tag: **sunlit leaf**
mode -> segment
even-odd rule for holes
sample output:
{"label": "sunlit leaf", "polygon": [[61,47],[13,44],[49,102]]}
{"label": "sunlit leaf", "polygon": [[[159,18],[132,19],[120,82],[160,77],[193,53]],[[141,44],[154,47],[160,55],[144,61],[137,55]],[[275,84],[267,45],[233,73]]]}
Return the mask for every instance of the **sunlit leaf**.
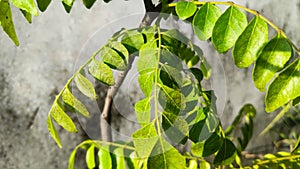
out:
{"label": "sunlit leaf", "polygon": [[145,28],[144,28],[141,33],[144,35],[145,35],[146,39],[146,43],[147,43],[151,42],[155,40],[155,30],[156,30],[155,26],[150,26]]}
{"label": "sunlit leaf", "polygon": [[52,0],[36,0],[38,7],[41,12],[44,12],[47,8],[49,5],[51,1]]}
{"label": "sunlit leaf", "polygon": [[214,164],[219,165],[228,165],[232,163],[235,159],[236,153],[237,155],[236,149],[234,145],[230,140],[226,139],[223,142],[223,144],[217,154],[213,162]]}
{"label": "sunlit leaf", "polygon": [[75,0],[62,0],[62,3],[63,1],[66,5],[71,6],[72,6],[72,5]]}
{"label": "sunlit leaf", "polygon": [[[189,159],[189,164],[188,169],[197,169],[198,168],[198,164],[197,160],[193,159],[191,159],[190,161]],[[202,168],[201,167],[201,169],[202,169]]]}
{"label": "sunlit leaf", "polygon": [[73,96],[69,88],[67,87],[66,87],[63,92],[62,95],[62,99],[66,105],[70,106],[74,109],[75,109],[76,112],[78,112],[84,116],[89,117],[89,113],[86,107],[77,99]]}
{"label": "sunlit leaf", "polygon": [[247,25],[247,19],[244,13],[242,12],[237,8],[233,6],[231,6],[219,17],[213,29],[212,37],[212,41],[214,45],[218,52],[223,53],[229,50],[233,46],[240,35],[244,30]]}
{"label": "sunlit leaf", "polygon": [[129,53],[125,46],[120,42],[116,41],[113,41],[109,43],[108,46],[117,52],[123,59],[126,64],[127,64],[127,62],[129,58]]}
{"label": "sunlit leaf", "polygon": [[71,1],[73,2],[71,4],[67,4],[65,1],[62,1],[62,3],[66,12],[69,13],[70,13],[71,10],[74,3],[74,0],[68,0],[66,1],[70,1],[68,3]]}
{"label": "sunlit leaf", "polygon": [[292,49],[290,45],[285,38],[284,38],[279,35],[277,35],[265,46],[260,55],[257,61],[253,70],[253,78],[255,86],[261,91],[264,91],[267,84],[274,76],[276,72],[277,72],[284,68],[285,65],[289,60],[292,55]]}
{"label": "sunlit leaf", "polygon": [[176,2],[176,6],[175,8],[176,12],[179,17],[179,18],[183,20],[188,18],[192,16],[196,11],[197,10],[197,6],[194,3],[185,1],[181,1],[177,3]]}
{"label": "sunlit leaf", "polygon": [[145,158],[149,157],[158,139],[158,138],[155,127],[153,123],[151,123],[145,126],[133,133],[132,137],[135,149],[136,148],[137,155],[141,158]]}
{"label": "sunlit leaf", "polygon": [[117,52],[111,48],[107,47],[103,47],[100,53],[100,57],[101,57],[103,62],[110,66],[111,68],[120,70],[124,70],[126,68],[127,62],[125,58],[121,58],[123,57]]}
{"label": "sunlit leaf", "polygon": [[130,54],[135,52],[139,50],[144,43],[144,39],[141,33],[137,31],[126,31],[125,34],[122,39],[121,42],[128,50]]}
{"label": "sunlit leaf", "polygon": [[12,18],[12,14],[9,2],[8,0],[1,0],[0,3],[0,23],[3,29],[6,33],[11,39],[15,44],[17,46],[19,46],[19,42],[15,31],[14,24]]}
{"label": "sunlit leaf", "polygon": [[95,145],[93,143],[88,149],[86,153],[86,163],[88,168],[91,169],[92,169],[96,166],[94,153],[95,149]]}
{"label": "sunlit leaf", "polygon": [[76,157],[77,149],[75,148],[72,152],[69,158],[69,160],[68,169],[74,169],[75,157]]}
{"label": "sunlit leaf", "polygon": [[[184,96],[181,94],[179,90],[176,90],[169,87],[165,85],[159,85],[160,89],[159,99],[161,106],[166,110],[164,111],[170,112],[174,112],[171,110],[175,109],[180,110],[185,108],[186,106],[185,102],[182,100],[184,100]],[[167,109],[171,108],[170,111]]]}
{"label": "sunlit leaf", "polygon": [[16,7],[26,11],[27,12],[28,12],[33,15],[36,16],[38,15],[38,12],[34,2],[34,0],[12,0],[12,4]]}
{"label": "sunlit leaf", "polygon": [[138,78],[139,85],[145,96],[148,97],[151,95],[154,81],[154,76],[155,72],[154,71],[152,72],[148,72],[140,75]]}
{"label": "sunlit leaf", "polygon": [[96,79],[101,82],[110,86],[114,84],[115,83],[112,70],[111,69],[109,66],[102,62],[97,61],[99,60],[93,59],[88,66],[89,73]]}
{"label": "sunlit leaf", "polygon": [[203,74],[205,79],[208,79],[209,78],[211,74],[211,69],[212,71],[211,67],[204,57],[202,57],[201,60],[200,66],[200,70],[201,70]]}
{"label": "sunlit leaf", "polygon": [[126,167],[124,155],[124,149],[120,147],[119,147],[115,149],[114,148],[113,154],[115,155],[116,161],[116,169],[126,169]]}
{"label": "sunlit leaf", "polygon": [[299,96],[300,96],[300,66],[300,60],[296,59],[293,63],[288,66],[285,70],[280,73],[270,85],[266,96],[266,111],[269,112],[273,111]]}
{"label": "sunlit leaf", "polygon": [[75,77],[75,82],[78,88],[83,94],[92,99],[96,99],[97,97],[93,84],[85,77],[80,73],[77,73]]}
{"label": "sunlit leaf", "polygon": [[57,102],[55,102],[52,106],[52,107],[49,113],[50,113],[53,119],[61,126],[66,130],[70,132],[77,132],[76,126],[75,125],[70,117],[68,116]]}
{"label": "sunlit leaf", "polygon": [[141,126],[145,126],[144,125],[149,123],[150,121],[151,114],[150,111],[151,106],[150,103],[151,99],[148,97],[146,98],[145,98],[137,102],[134,107],[135,108],[136,116],[138,122]]}
{"label": "sunlit leaf", "polygon": [[197,36],[200,40],[205,40],[209,39],[212,35],[212,33],[215,23],[222,13],[220,9],[216,6],[211,4],[212,3],[206,3],[201,7],[195,15],[193,21],[193,25],[194,31]]}
{"label": "sunlit leaf", "polygon": [[112,162],[109,149],[109,146],[105,145],[101,146],[101,147],[98,152],[99,165],[99,169],[111,169],[112,167]]}
{"label": "sunlit leaf", "polygon": [[157,54],[157,49],[151,48],[147,48],[145,49],[141,49],[140,51],[139,58],[137,64],[137,69],[140,74],[142,74],[155,71],[155,70],[157,66],[157,58],[158,52]]}
{"label": "sunlit leaf", "polygon": [[32,23],[32,15],[28,12],[24,10],[20,9],[23,15],[28,22],[28,23]]}
{"label": "sunlit leaf", "polygon": [[244,68],[249,66],[257,59],[258,55],[258,53],[265,43],[267,42],[268,38],[268,26],[264,20],[262,20],[259,16],[255,16],[249,24],[237,40],[235,44],[235,46],[233,50],[233,56],[235,64],[236,65],[241,68]]}
{"label": "sunlit leaf", "polygon": [[59,136],[55,127],[53,124],[50,114],[50,112],[47,117],[47,126],[50,133],[53,138],[59,147],[62,148],[62,146]]}
{"label": "sunlit leaf", "polygon": [[171,145],[165,140],[161,137],[160,137],[153,148],[150,157],[148,158],[147,167],[149,169],[185,169],[186,162],[184,157]]}
{"label": "sunlit leaf", "polygon": [[90,9],[96,1],[97,0],[82,0],[83,4],[87,7],[86,8]]}
{"label": "sunlit leaf", "polygon": [[211,169],[210,163],[209,163],[204,160],[202,162],[201,160],[199,165],[200,169]]}

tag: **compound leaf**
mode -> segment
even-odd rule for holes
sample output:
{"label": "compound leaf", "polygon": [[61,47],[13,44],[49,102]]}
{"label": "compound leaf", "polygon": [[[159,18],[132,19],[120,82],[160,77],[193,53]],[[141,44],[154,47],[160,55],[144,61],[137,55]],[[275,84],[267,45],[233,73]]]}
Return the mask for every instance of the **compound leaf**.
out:
{"label": "compound leaf", "polygon": [[77,149],[76,147],[72,152],[69,158],[69,160],[68,169],[74,169],[75,157],[76,157]]}
{"label": "compound leaf", "polygon": [[53,124],[50,114],[49,112],[47,119],[47,126],[50,133],[53,138],[59,147],[62,148],[62,144],[60,140],[59,136],[55,127]]}
{"label": "compound leaf", "polygon": [[209,39],[212,35],[213,29],[217,20],[221,15],[222,13],[220,9],[216,6],[211,4],[212,3],[206,3],[201,7],[195,15],[193,21],[193,28],[196,35],[200,40],[205,40]]}
{"label": "compound leaf", "polygon": [[64,102],[66,104],[74,109],[75,109],[75,111],[80,113],[81,114],[86,117],[89,117],[89,113],[86,107],[77,99],[73,96],[69,88],[67,87],[66,87],[63,92],[62,95],[62,99]]}
{"label": "compound leaf", "polygon": [[139,85],[145,96],[148,97],[150,96],[152,92],[153,85],[154,81],[153,83],[155,72],[153,71],[151,72],[149,72],[139,75],[138,79]]}
{"label": "compound leaf", "polygon": [[12,4],[16,7],[20,9],[25,10],[27,12],[28,12],[33,15],[36,16],[38,15],[38,12],[34,2],[34,0],[12,0]]}
{"label": "compound leaf", "polygon": [[19,43],[18,38],[15,31],[14,24],[12,18],[12,14],[9,2],[8,0],[1,0],[0,3],[0,23],[3,29],[6,33],[11,39],[15,44],[17,46],[19,46]]}
{"label": "compound leaf", "polygon": [[265,43],[267,42],[268,38],[268,26],[264,20],[263,20],[258,16],[252,19],[252,20],[241,35],[239,37],[235,44],[235,46],[233,50],[233,56],[235,64],[236,65],[240,68],[244,68],[249,66],[257,59],[258,55],[258,53]]}
{"label": "compound leaf", "polygon": [[298,58],[283,71],[278,75],[270,85],[267,92],[266,99],[266,111],[269,112],[273,111],[299,96],[300,96],[300,62],[299,58]]}
{"label": "compound leaf", "polygon": [[138,122],[141,126],[145,126],[144,125],[149,123],[150,121],[151,114],[150,113],[151,106],[150,103],[151,99],[148,97],[146,98],[145,98],[137,102],[134,107],[135,108],[136,116]]}
{"label": "compound leaf", "polygon": [[181,1],[177,3],[176,2],[176,6],[175,8],[176,12],[179,17],[179,18],[183,20],[188,18],[192,16],[196,11],[197,10],[197,6],[194,3],[185,1]]}
{"label": "compound leaf", "polygon": [[76,126],[75,125],[72,120],[64,111],[59,104],[60,103],[55,102],[52,107],[49,113],[50,113],[53,119],[61,126],[66,130],[70,132],[77,132]]}
{"label": "compound leaf", "polygon": [[229,50],[233,46],[240,35],[244,30],[247,25],[247,19],[244,13],[242,12],[237,8],[233,6],[231,6],[219,17],[213,29],[212,37],[212,41],[214,45],[214,46],[218,52],[223,53]]}
{"label": "compound leaf", "polygon": [[157,56],[158,54],[157,49],[153,48],[147,48],[145,49],[141,49],[140,51],[139,58],[137,64],[137,69],[140,74],[144,74],[153,71],[155,71],[157,64]]}
{"label": "compound leaf", "polygon": [[80,73],[77,73],[75,77],[75,82],[78,88],[83,94],[92,99],[96,99],[97,97],[95,90],[92,83],[84,76]]}
{"label": "compound leaf", "polygon": [[285,65],[289,60],[292,55],[292,49],[290,45],[285,38],[284,38],[279,35],[277,35],[270,41],[269,41],[263,49],[257,61],[253,70],[253,78],[255,86],[261,91],[264,91],[267,84],[274,76],[276,72],[277,72],[284,68]]}
{"label": "compound leaf", "polygon": [[94,153],[95,149],[95,145],[93,143],[88,149],[86,155],[86,163],[88,168],[91,169],[92,169],[96,166]]}
{"label": "compound leaf", "polygon": [[88,67],[89,73],[96,79],[101,82],[110,86],[114,84],[115,83],[112,70],[111,69],[109,66],[102,62],[97,61],[99,60],[93,59],[90,63]]}

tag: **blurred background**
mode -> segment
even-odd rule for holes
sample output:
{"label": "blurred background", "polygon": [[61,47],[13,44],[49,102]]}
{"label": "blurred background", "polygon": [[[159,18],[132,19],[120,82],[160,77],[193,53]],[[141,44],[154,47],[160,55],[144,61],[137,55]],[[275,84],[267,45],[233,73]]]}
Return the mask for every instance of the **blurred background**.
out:
{"label": "blurred background", "polygon": [[[123,22],[129,22],[134,26],[138,26],[143,17],[144,9],[142,0],[114,0],[107,4],[100,0],[98,0],[90,10],[85,8],[80,0],[75,2],[70,14],[66,13],[60,1],[53,1],[44,13],[40,12],[38,17],[34,17],[32,25],[28,23],[17,9],[13,9],[13,18],[20,44],[17,48],[4,32],[0,30],[0,164],[0,168],[7,169],[38,169],[42,168],[49,169],[62,169],[67,168],[68,158],[73,148],[83,140],[89,138],[89,133],[93,133],[94,129],[82,130],[77,134],[70,134],[63,130],[58,130],[64,147],[60,149],[49,135],[46,123],[46,118],[56,94],[62,89],[68,79],[73,73],[78,61],[83,57],[87,58],[84,51],[96,48],[114,32],[105,26],[112,22],[117,23],[121,27]],[[208,42],[200,42],[205,57],[214,57],[219,59],[224,69],[219,72],[225,74],[225,86],[214,85],[215,89],[225,90],[221,99],[224,107],[220,117],[224,128],[230,124],[241,107],[247,103],[253,104],[257,110],[257,116],[255,120],[255,132],[251,143],[248,148],[249,152],[262,153],[274,151],[274,141],[292,137],[294,128],[299,121],[299,114],[296,109],[291,111],[288,116],[276,125],[271,133],[261,136],[257,135],[270,123],[277,113],[267,114],[264,110],[264,93],[260,93],[254,86],[251,77],[251,67],[247,69],[239,69],[234,66],[230,51],[226,54],[218,54]],[[249,1],[243,0],[235,0],[234,2],[256,10],[268,18],[284,31],[293,42],[299,47],[300,43],[300,0],[253,0]],[[131,129],[136,124],[129,124],[118,112],[114,112],[113,125],[116,130],[121,133]],[[80,122],[77,126],[99,127],[97,117]],[[129,94],[125,87],[117,97],[121,103],[124,97],[136,98],[139,93],[133,92]],[[94,44],[89,39],[100,34],[103,29],[103,40],[99,35],[99,44],[89,47]],[[84,158],[77,164],[77,168],[85,168]],[[219,64],[212,60],[208,59],[213,68]],[[274,36],[274,32],[270,31],[270,37]],[[132,15],[135,17],[125,17]]]}

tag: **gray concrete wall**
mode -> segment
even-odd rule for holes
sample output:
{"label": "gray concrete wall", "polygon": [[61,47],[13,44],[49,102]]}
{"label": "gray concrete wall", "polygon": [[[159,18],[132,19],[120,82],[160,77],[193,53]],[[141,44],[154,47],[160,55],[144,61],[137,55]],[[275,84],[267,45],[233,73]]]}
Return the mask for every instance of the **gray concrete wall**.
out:
{"label": "gray concrete wall", "polygon": [[[78,0],[74,5],[71,14],[66,14],[58,1],[53,1],[45,13],[40,13],[39,17],[33,19],[33,24],[28,24],[18,10],[13,10],[15,25],[20,42],[20,47],[15,47],[8,37],[0,30],[0,140],[0,168],[7,169],[20,169],[29,168],[33,169],[44,168],[66,168],[68,157],[73,147],[86,137],[82,131],[78,135],[70,134],[63,130],[59,130],[64,147],[60,150],[49,135],[46,125],[46,117],[55,95],[64,85],[73,72],[79,56],[81,48],[83,50],[82,55],[87,55],[100,45],[84,46],[87,40],[98,30],[113,20],[136,13],[140,14],[144,12],[142,1],[138,0],[131,0],[127,1],[113,0],[110,4],[105,4],[99,0],[91,10],[87,10]],[[263,129],[273,116],[265,114],[263,104],[263,95],[256,90],[251,79],[251,71],[247,69],[238,69],[234,67],[230,54],[220,55],[211,49],[211,45],[207,44],[203,48],[205,56],[220,58],[225,71],[226,79],[226,96],[223,102],[225,106],[223,115],[221,117],[224,124],[228,125],[243,103],[252,103],[257,107],[259,116],[255,122],[256,134]],[[248,6],[259,11],[277,25],[284,29],[293,42],[300,46],[300,0],[267,0],[263,1],[255,0],[250,1],[242,0],[235,3]],[[135,15],[109,25],[115,29],[114,24],[122,28],[122,24],[134,26],[139,24],[142,15]],[[120,133],[126,132],[128,128],[132,128],[133,124],[129,125],[121,120],[113,124],[120,129]],[[109,28],[106,27],[102,38],[99,31],[96,35],[99,40],[94,42],[102,43],[103,39],[108,38],[107,32]],[[256,144],[265,144],[265,138],[256,139]],[[217,63],[212,60],[212,64]],[[111,29],[110,33],[115,32]]]}

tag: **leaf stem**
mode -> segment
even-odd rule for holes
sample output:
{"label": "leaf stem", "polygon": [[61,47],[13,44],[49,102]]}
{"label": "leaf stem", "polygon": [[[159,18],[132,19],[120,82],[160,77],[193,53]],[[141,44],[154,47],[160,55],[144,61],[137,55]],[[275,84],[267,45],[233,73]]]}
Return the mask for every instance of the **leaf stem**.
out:
{"label": "leaf stem", "polygon": [[300,158],[300,155],[290,155],[292,156],[281,157],[267,160],[263,160],[256,163],[253,165],[260,165],[268,163],[272,161],[279,161],[293,159]]}
{"label": "leaf stem", "polygon": [[[259,13],[258,11],[250,9],[246,7],[236,4],[235,3],[230,1],[226,2],[210,1],[210,2],[192,1],[193,4],[200,6],[206,4],[204,3],[209,3],[215,5],[222,5],[233,6],[243,10],[247,12],[257,16],[261,18],[263,20],[281,35],[285,38],[287,39],[287,40],[290,44],[295,50],[298,55],[300,56],[300,50],[287,36],[282,30],[271,21],[264,16]],[[170,7],[175,7],[177,3],[171,3],[167,5]]]}

